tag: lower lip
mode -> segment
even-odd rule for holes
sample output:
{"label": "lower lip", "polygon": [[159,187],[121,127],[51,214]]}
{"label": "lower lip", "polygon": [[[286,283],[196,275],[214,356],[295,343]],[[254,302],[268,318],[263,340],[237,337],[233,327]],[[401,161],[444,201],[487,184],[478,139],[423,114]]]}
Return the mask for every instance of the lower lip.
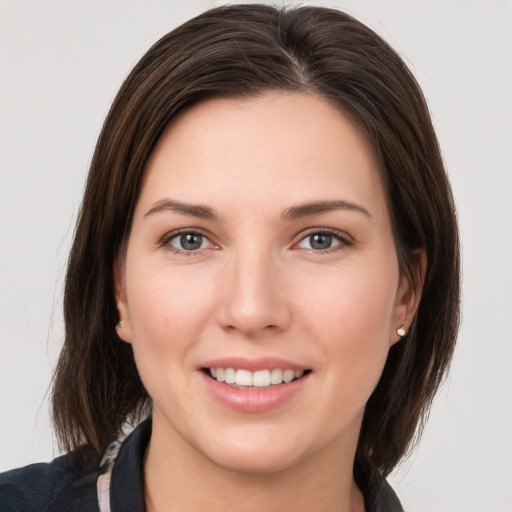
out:
{"label": "lower lip", "polygon": [[207,387],[214,397],[222,404],[232,409],[243,412],[266,412],[279,407],[293,398],[303,387],[309,379],[309,374],[289,383],[285,383],[260,389],[250,389],[236,388],[221,382],[219,382],[201,372]]}

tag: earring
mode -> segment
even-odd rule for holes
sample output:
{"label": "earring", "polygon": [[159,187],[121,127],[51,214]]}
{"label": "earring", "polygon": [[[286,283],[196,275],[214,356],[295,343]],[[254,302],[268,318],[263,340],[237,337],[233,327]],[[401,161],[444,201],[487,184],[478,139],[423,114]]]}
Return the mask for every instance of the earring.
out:
{"label": "earring", "polygon": [[406,332],[405,328],[403,327],[399,327],[401,328],[398,328],[396,332],[397,332],[397,333],[401,338],[405,336]]}
{"label": "earring", "polygon": [[116,328],[121,328],[125,326],[125,323],[124,322],[120,320],[116,325]]}

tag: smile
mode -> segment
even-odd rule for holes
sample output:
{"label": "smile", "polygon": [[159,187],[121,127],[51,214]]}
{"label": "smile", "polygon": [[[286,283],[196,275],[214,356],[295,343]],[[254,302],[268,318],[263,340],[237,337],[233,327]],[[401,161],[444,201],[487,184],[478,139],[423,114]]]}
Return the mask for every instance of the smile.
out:
{"label": "smile", "polygon": [[258,389],[291,382],[301,378],[305,374],[304,370],[281,369],[279,368],[257,370],[253,372],[246,369],[242,369],[215,367],[211,367],[206,369],[210,376],[218,382],[222,382],[226,384],[247,389],[255,388]]}

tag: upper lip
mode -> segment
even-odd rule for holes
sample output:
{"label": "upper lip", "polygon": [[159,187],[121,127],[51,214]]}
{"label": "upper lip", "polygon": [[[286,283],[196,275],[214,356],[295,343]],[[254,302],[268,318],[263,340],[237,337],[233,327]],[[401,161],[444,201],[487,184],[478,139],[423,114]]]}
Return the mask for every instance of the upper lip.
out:
{"label": "upper lip", "polygon": [[308,367],[302,365],[294,362],[276,357],[268,357],[250,358],[252,359],[241,357],[222,357],[206,361],[200,366],[203,368],[224,368],[245,369],[253,372],[255,371],[267,369],[271,370],[279,368],[284,370],[291,369],[295,371],[308,369]]}

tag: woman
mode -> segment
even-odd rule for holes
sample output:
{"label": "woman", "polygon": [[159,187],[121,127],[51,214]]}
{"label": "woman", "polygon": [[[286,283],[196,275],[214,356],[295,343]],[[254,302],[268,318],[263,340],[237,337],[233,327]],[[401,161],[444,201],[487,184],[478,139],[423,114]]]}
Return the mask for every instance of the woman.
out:
{"label": "woman", "polygon": [[[2,475],[2,505],[7,510],[173,510],[224,509],[235,503],[238,510],[402,510],[385,478],[407,451],[450,362],[458,324],[459,278],[458,238],[452,197],[426,104],[416,82],[395,52],[372,31],[341,12],[313,7],[280,10],[267,6],[227,6],[206,12],[163,37],[144,56],[123,84],[106,119],[92,162],[68,267],[64,304],[67,337],[54,378],[53,407],[56,430],[68,454],[47,465],[33,465]],[[148,411],[149,415],[122,444],[116,441],[127,422],[138,423]]]}

